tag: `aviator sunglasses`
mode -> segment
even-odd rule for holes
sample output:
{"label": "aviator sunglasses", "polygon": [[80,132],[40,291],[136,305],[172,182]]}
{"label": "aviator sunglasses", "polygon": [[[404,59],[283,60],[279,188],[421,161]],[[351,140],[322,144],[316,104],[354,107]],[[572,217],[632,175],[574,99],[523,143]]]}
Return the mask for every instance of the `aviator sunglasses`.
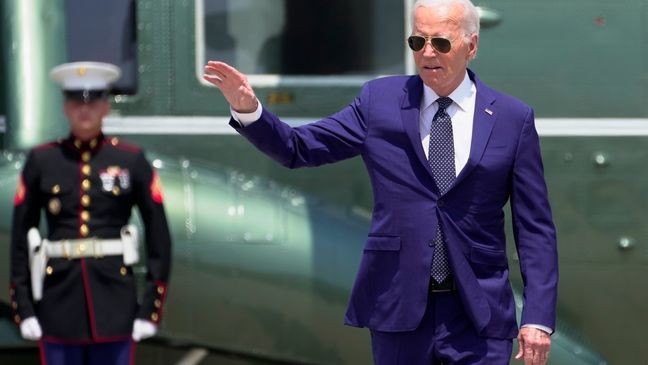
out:
{"label": "aviator sunglasses", "polygon": [[423,49],[428,40],[433,48],[438,52],[443,54],[448,53],[451,49],[451,44],[450,40],[444,38],[438,37],[428,37],[416,35],[411,35],[407,40],[409,46],[413,51],[417,52]]}

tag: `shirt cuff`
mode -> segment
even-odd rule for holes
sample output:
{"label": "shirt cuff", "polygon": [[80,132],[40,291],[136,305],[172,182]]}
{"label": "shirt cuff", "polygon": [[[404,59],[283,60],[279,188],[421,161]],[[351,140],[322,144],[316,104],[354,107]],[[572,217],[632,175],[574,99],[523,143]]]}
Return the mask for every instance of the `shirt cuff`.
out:
{"label": "shirt cuff", "polygon": [[539,329],[551,335],[554,331],[550,328],[542,325],[534,324],[525,324],[521,326],[522,328],[527,327]]}
{"label": "shirt cuff", "polygon": [[254,112],[248,113],[240,113],[235,111],[230,105],[230,112],[232,117],[243,127],[245,127],[251,124],[260,119],[263,110],[260,101],[257,101],[257,108]]}

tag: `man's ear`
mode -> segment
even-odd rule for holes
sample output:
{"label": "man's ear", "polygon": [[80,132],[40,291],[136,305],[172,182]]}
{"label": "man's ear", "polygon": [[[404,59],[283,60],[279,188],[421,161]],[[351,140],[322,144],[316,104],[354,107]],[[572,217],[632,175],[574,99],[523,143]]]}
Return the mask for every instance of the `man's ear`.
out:
{"label": "man's ear", "polygon": [[468,60],[471,60],[475,58],[477,53],[479,40],[479,35],[477,34],[472,34],[469,38],[470,40],[469,45]]}

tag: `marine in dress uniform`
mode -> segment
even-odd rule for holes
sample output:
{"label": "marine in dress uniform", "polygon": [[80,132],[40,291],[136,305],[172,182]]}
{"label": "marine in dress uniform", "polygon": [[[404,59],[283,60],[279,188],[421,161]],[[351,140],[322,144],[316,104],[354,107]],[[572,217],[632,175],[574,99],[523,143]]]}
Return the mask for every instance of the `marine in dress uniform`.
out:
{"label": "marine in dress uniform", "polygon": [[[102,118],[111,110],[108,95],[109,86],[120,74],[119,68],[110,64],[91,62],[77,62],[58,66],[52,70],[51,77],[62,85],[65,96],[64,110],[69,120],[71,133],[67,138],[41,145],[30,151],[20,177],[14,202],[11,251],[11,275],[10,292],[15,321],[25,339],[40,340],[42,362],[46,364],[129,364],[133,362],[135,341],[154,335],[161,320],[170,269],[171,242],[163,204],[163,197],[158,176],[138,147],[104,135],[101,131]],[[133,227],[127,227],[133,207],[137,205],[145,227],[145,260],[147,268],[146,282],[142,298],[139,302],[132,267],[138,254],[133,242]],[[42,211],[46,212],[47,230],[41,242],[32,227],[38,227]],[[43,260],[42,281],[37,273],[39,258]]]}

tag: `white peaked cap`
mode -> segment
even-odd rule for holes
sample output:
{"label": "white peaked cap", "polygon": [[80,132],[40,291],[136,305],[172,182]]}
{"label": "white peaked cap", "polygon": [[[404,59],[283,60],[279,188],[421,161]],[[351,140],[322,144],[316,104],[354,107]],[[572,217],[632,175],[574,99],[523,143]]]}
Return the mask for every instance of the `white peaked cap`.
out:
{"label": "white peaked cap", "polygon": [[53,68],[50,72],[50,76],[53,80],[61,85],[64,90],[105,90],[110,89],[110,85],[120,77],[121,71],[119,67],[112,64],[100,62],[73,62],[59,65]]}

